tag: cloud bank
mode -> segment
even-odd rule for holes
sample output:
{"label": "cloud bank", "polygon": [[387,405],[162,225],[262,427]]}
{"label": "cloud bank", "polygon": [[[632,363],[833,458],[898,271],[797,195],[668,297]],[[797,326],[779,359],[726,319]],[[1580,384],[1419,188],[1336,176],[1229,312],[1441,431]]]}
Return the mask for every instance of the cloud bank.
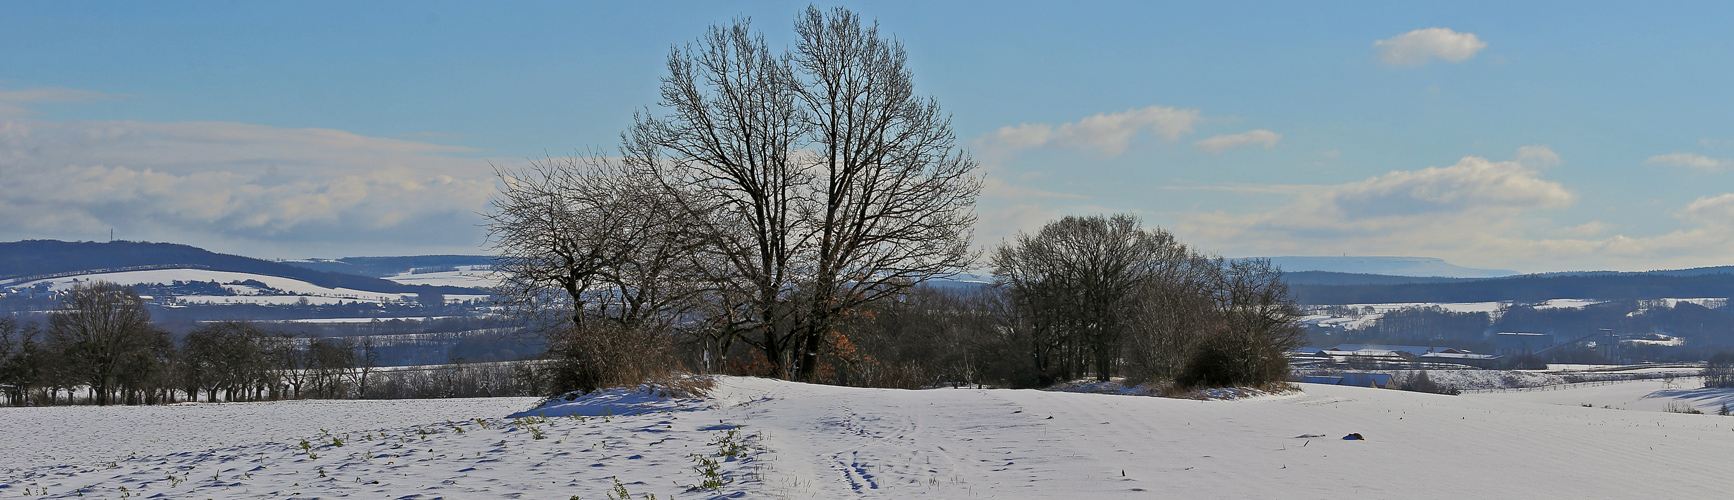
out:
{"label": "cloud bank", "polygon": [[32,114],[27,105],[37,104],[76,103],[100,100],[115,99],[123,97],[94,91],[53,87],[42,87],[11,90],[0,88],[0,118],[20,117]]}
{"label": "cloud bank", "polygon": [[1673,213],[1687,228],[1641,238],[1605,233],[1618,229],[1598,220],[1571,226],[1557,223],[1551,218],[1576,205],[1581,197],[1563,184],[1545,177],[1542,170],[1561,163],[1560,156],[1545,146],[1527,146],[1506,162],[1468,155],[1450,166],[1395,171],[1354,182],[1322,186],[1300,186],[1293,200],[1274,209],[1255,213],[1181,213],[1172,228],[1190,241],[1234,255],[1324,255],[1342,253],[1357,255],[1420,255],[1441,257],[1467,265],[1504,265],[1538,271],[1619,268],[1644,270],[1727,264],[1724,249],[1734,244],[1734,193],[1696,198]]}
{"label": "cloud bank", "polygon": [[295,129],[229,122],[154,122],[132,121],[69,122],[13,119],[0,120],[0,214],[0,239],[44,238],[96,239],[112,228],[124,239],[175,241],[271,256],[300,256],[271,250],[282,245],[339,252],[398,248],[402,253],[428,249],[479,250],[481,237],[475,213],[484,209],[494,186],[488,160],[462,157],[471,149],[423,142],[371,137],[331,129]]}

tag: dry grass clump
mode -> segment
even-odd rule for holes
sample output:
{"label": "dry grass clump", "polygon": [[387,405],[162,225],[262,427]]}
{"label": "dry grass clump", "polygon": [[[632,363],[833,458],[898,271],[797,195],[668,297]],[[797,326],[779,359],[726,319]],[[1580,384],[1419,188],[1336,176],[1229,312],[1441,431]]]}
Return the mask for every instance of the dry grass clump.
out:
{"label": "dry grass clump", "polygon": [[667,377],[649,381],[644,385],[653,395],[663,398],[673,398],[680,399],[705,397],[715,386],[715,381],[712,377],[699,375],[685,374],[673,374]]}
{"label": "dry grass clump", "polygon": [[1300,387],[1285,381],[1278,381],[1253,385],[1224,388],[1212,388],[1188,390],[1177,390],[1165,391],[1159,396],[1178,399],[1207,400],[1239,399],[1249,397],[1286,394],[1301,391]]}

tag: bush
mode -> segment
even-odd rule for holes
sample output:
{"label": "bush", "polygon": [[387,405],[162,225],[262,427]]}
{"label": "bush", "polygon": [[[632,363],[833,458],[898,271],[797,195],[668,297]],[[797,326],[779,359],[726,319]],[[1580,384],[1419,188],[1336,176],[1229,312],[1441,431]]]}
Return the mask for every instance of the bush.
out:
{"label": "bush", "polygon": [[1177,385],[1184,388],[1259,386],[1267,383],[1285,380],[1288,372],[1287,359],[1279,348],[1254,339],[1240,338],[1230,335],[1218,335],[1201,342],[1176,379]]}
{"label": "bush", "polygon": [[611,322],[595,322],[581,327],[569,327],[554,334],[550,340],[549,352],[556,358],[552,383],[554,394],[576,391],[586,393],[605,388],[637,385],[648,380],[669,378],[677,368],[672,341],[662,333],[645,329],[627,328]]}

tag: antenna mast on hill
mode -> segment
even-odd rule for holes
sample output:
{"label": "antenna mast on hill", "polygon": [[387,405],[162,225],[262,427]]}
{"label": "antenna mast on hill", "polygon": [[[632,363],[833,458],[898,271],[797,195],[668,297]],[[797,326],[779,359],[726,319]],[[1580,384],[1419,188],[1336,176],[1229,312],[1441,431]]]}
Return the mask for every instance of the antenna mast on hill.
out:
{"label": "antenna mast on hill", "polygon": [[115,229],[111,228],[108,240],[111,244],[113,242],[114,238],[114,230]]}

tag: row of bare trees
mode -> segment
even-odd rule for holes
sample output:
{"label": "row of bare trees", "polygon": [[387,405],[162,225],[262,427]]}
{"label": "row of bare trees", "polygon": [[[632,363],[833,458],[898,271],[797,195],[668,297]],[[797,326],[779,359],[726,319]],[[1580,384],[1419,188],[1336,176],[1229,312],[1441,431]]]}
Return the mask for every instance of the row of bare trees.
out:
{"label": "row of bare trees", "polygon": [[[975,162],[957,146],[948,119],[934,100],[915,93],[903,46],[846,10],[812,8],[796,18],[794,50],[776,51],[744,20],[713,28],[695,42],[673,48],[661,86],[661,115],[639,114],[614,155],[594,151],[585,158],[548,158],[522,170],[500,170],[504,190],[494,199],[489,228],[507,281],[504,295],[527,311],[561,309],[571,313],[552,327],[554,343],[580,353],[599,352],[584,340],[637,331],[659,339],[679,330],[703,341],[706,361],[719,360],[740,345],[752,349],[757,374],[813,380],[828,336],[850,312],[968,266],[974,201],[981,187]],[[593,354],[578,365],[606,363],[608,354]],[[579,374],[576,389],[604,382]]]}
{"label": "row of bare trees", "polygon": [[996,284],[982,287],[923,288],[855,313],[826,360],[832,376],[824,381],[848,385],[915,387],[960,383],[1038,387],[1073,379],[1124,377],[1128,383],[1170,383],[1182,387],[1255,386],[1286,379],[1288,372],[1286,353],[1299,345],[1303,333],[1279,271],[1263,260],[1224,260],[1192,251],[1162,229],[1142,227],[1131,215],[1066,217],[999,247],[991,258]]}
{"label": "row of bare trees", "polygon": [[168,332],[154,325],[142,299],[129,288],[101,282],[76,285],[48,317],[45,325],[0,316],[0,391],[9,405],[74,403],[82,391],[85,401],[98,405],[171,403],[186,400],[241,401],[308,397],[341,398],[365,394],[377,368],[377,357],[371,343],[303,337],[242,322],[209,323],[196,328],[176,342]]}
{"label": "row of bare trees", "polygon": [[1162,228],[1143,228],[1135,216],[1124,214],[1111,216],[1070,216],[1048,224],[1033,234],[1024,234],[995,251],[992,261],[996,281],[1004,288],[1017,319],[1016,329],[1025,330],[1036,374],[1045,380],[1063,380],[1088,376],[1104,381],[1117,374],[1133,380],[1173,380],[1187,386],[1254,385],[1286,378],[1288,353],[1305,339],[1281,272],[1265,260],[1224,260],[1190,249]]}
{"label": "row of bare trees", "polygon": [[[498,169],[503,189],[493,198],[488,227],[505,283],[501,295],[529,317],[544,318],[562,389],[584,390],[635,382],[670,371],[680,353],[697,351],[691,368],[813,381],[901,385],[931,378],[1029,383],[1084,376],[1174,380],[1189,384],[1239,384],[1281,380],[1287,367],[1283,354],[1301,339],[1280,273],[1265,262],[1223,261],[1192,251],[1161,229],[1142,229],[1134,216],[1064,218],[993,253],[996,287],[971,295],[937,293],[920,286],[976,265],[970,246],[974,202],[982,186],[976,163],[962,150],[936,100],[916,94],[903,46],[847,10],[809,7],[795,22],[794,49],[774,51],[746,19],[713,28],[697,40],[671,50],[656,112],[639,112],[616,150],[540,160],[523,169]],[[906,336],[904,326],[928,333]]]}

